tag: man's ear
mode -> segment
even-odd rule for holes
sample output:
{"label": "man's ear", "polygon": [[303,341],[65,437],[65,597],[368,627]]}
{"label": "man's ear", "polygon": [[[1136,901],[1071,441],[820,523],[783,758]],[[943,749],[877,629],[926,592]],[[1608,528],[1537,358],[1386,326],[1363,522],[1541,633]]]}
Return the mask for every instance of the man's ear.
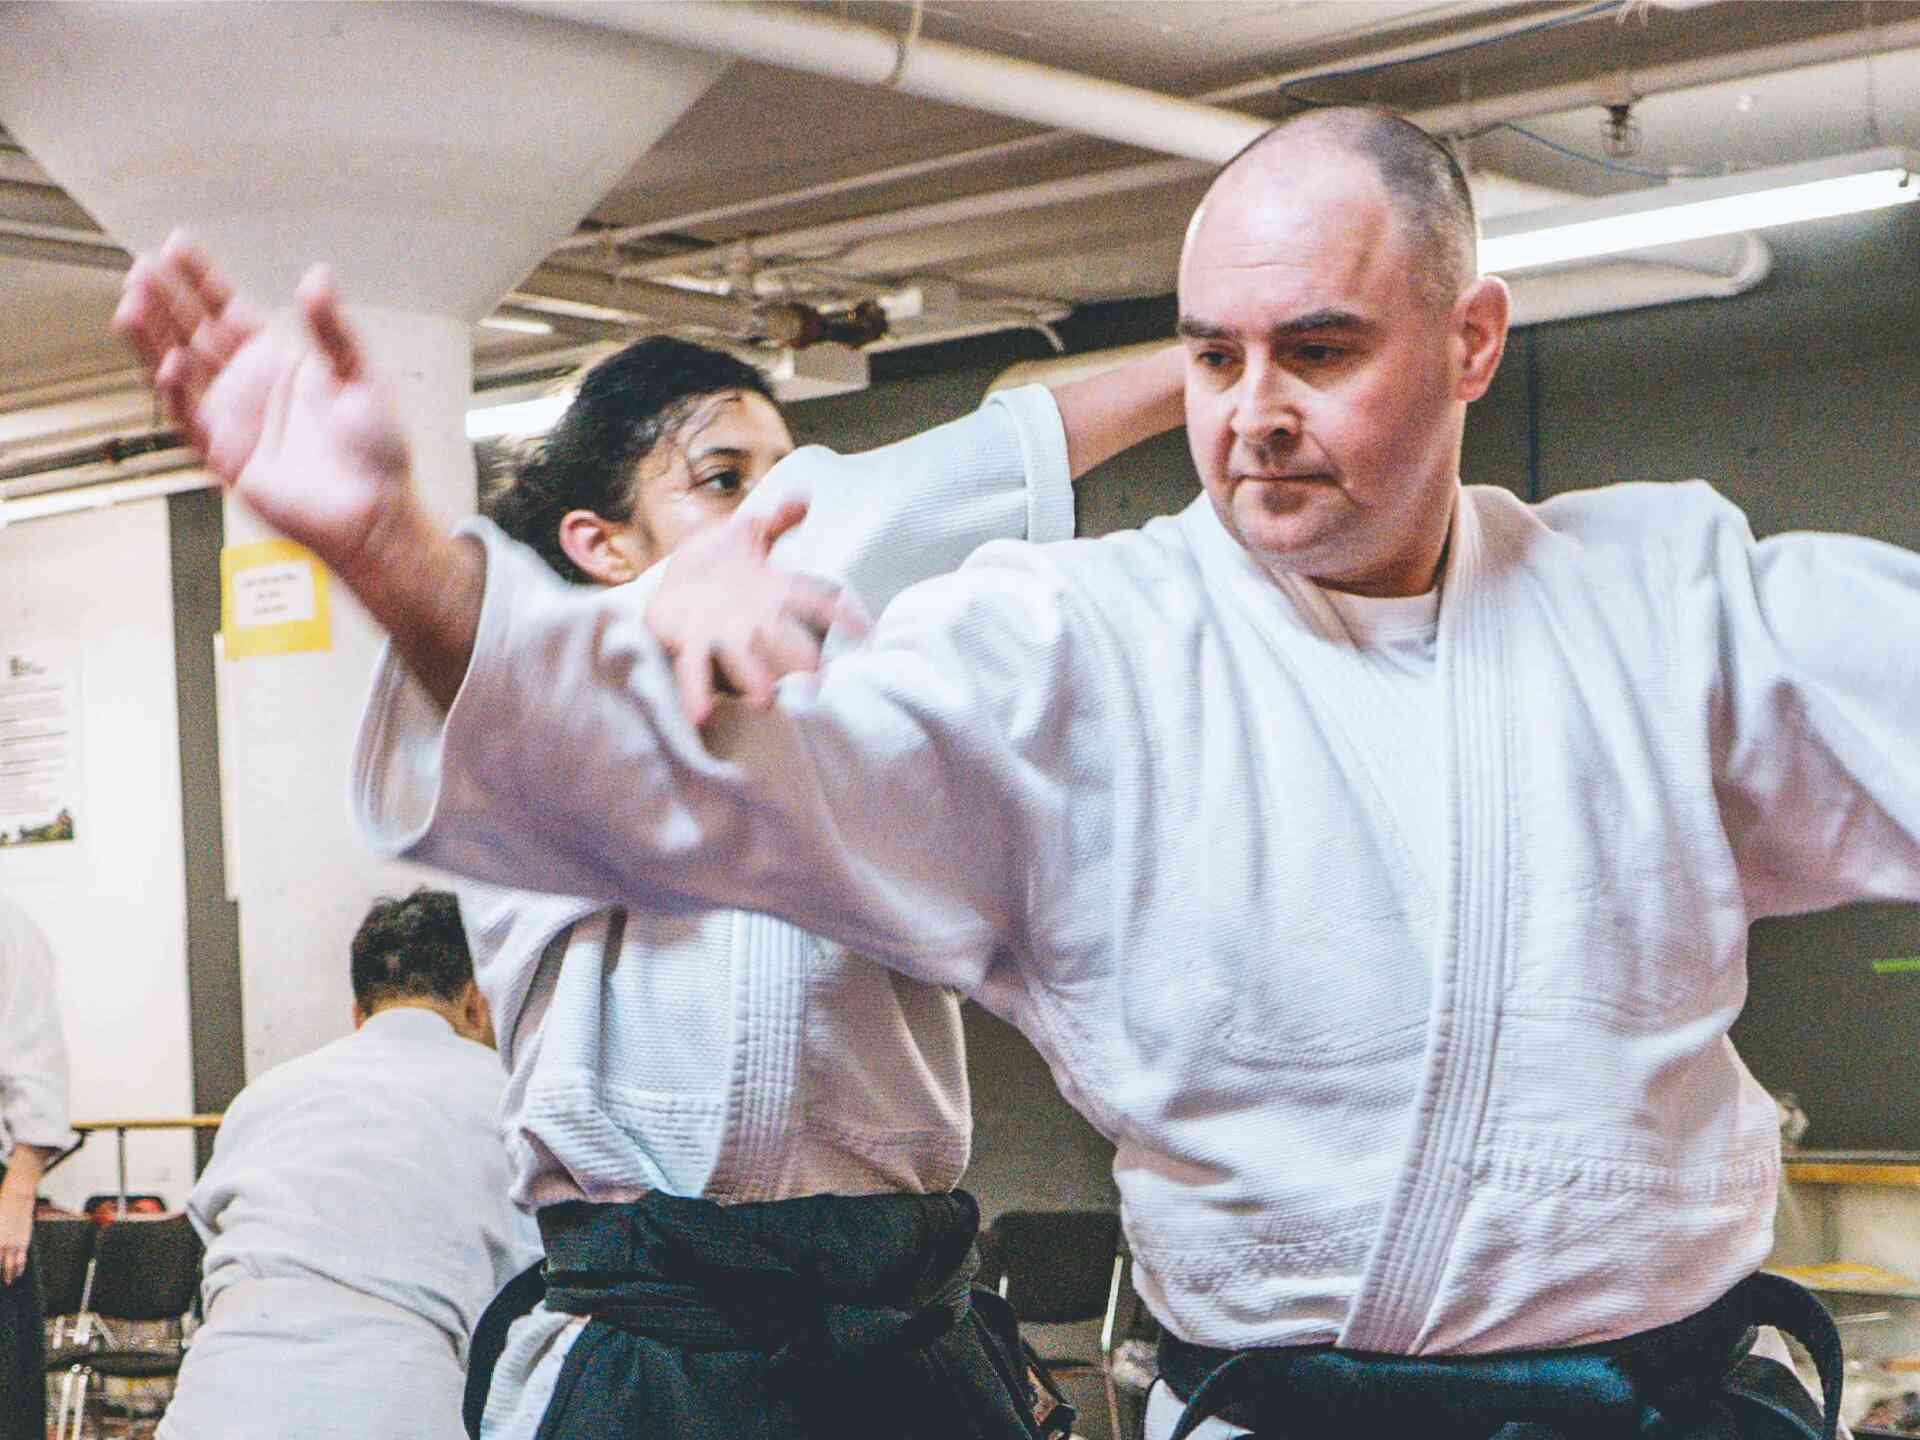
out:
{"label": "man's ear", "polygon": [[1469,402],[1480,399],[1490,387],[1503,353],[1510,318],[1511,298],[1505,282],[1496,276],[1484,276],[1473,283],[1456,299],[1450,319],[1460,369],[1456,384],[1456,397]]}
{"label": "man's ear", "polygon": [[470,1037],[490,1047],[498,1047],[493,1027],[490,1006],[484,994],[475,982],[469,981],[462,998],[462,1009]]}
{"label": "man's ear", "polygon": [[560,547],[572,563],[592,580],[603,585],[622,585],[636,578],[651,562],[651,556],[630,524],[612,521],[589,509],[576,509],[566,513],[559,523],[558,536]]}

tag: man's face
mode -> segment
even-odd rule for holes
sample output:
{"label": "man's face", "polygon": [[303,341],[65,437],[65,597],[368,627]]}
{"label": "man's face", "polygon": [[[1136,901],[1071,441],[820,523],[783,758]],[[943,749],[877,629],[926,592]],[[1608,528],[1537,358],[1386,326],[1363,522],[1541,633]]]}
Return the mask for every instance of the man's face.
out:
{"label": "man's face", "polygon": [[1219,181],[1190,230],[1180,278],[1180,328],[1187,347],[1186,419],[1195,467],[1222,523],[1263,566],[1360,593],[1413,594],[1430,587],[1449,523],[1464,410],[1462,343],[1452,313],[1421,293],[1413,257],[1382,186],[1364,159],[1292,150],[1273,160],[1252,155]]}

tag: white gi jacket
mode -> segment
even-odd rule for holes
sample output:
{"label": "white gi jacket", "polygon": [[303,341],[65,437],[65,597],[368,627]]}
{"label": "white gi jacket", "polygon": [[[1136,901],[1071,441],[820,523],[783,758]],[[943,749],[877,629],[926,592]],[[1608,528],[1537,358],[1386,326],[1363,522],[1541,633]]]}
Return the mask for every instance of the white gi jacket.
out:
{"label": "white gi jacket", "polygon": [[699,736],[679,714],[667,663],[643,625],[604,602],[596,625],[527,558],[491,542],[481,628],[463,690],[445,719],[393,668],[378,678],[365,729],[357,803],[383,848],[485,878],[541,871],[556,885],[640,904],[759,905],[931,981],[960,987],[1018,1025],[1050,1060],[1066,1096],[1117,1143],[1116,1173],[1143,1296],[1176,1335],[1218,1347],[1327,1341],[1376,1352],[1446,1353],[1574,1344],[1640,1331],[1693,1313],[1758,1265],[1768,1250],[1778,1165],[1775,1111],[1726,1040],[1745,993],[1746,931],[1753,918],[1869,897],[1920,897],[1920,664],[1920,558],[1864,539],[1796,534],[1756,544],[1740,513],[1702,485],[1609,487],[1528,507],[1500,489],[1467,488],[1456,507],[1436,644],[1449,765],[1444,883],[1426,885],[1333,701],[1361,703],[1376,678],[1306,582],[1272,580],[1222,529],[1204,497],[1178,517],[1096,541],[986,547],[961,571],[901,595],[866,644],[816,677],[788,678],[771,714],[728,708]]}
{"label": "white gi jacket", "polygon": [[[971,1121],[958,1000],[767,917],[732,911],[632,908],[617,932],[597,902],[468,884],[459,887],[462,917],[511,1076],[502,1111],[517,1200],[530,1209],[564,1200],[627,1201],[653,1189],[726,1201],[762,1201],[809,1194],[942,1193],[957,1184],[968,1162]],[[843,583],[876,612],[909,583],[956,568],[981,544],[997,538],[1065,539],[1073,532],[1073,504],[1064,430],[1050,391],[1037,384],[991,396],[978,413],[903,442],[849,457],[809,445],[773,468],[747,503],[761,511],[796,493],[809,497],[809,522],[779,544],[780,564]],[[614,596],[623,613],[640,614],[658,581],[657,572]],[[540,962],[547,942],[576,921],[565,964]],[[604,771],[607,804],[623,804],[624,781]]]}
{"label": "white gi jacket", "polygon": [[18,1143],[59,1151],[73,1140],[68,1111],[68,1059],[60,1014],[53,956],[40,930],[19,907],[0,897],[0,1169]]}
{"label": "white gi jacket", "polygon": [[248,1086],[227,1110],[211,1159],[192,1192],[187,1211],[206,1244],[203,1292],[208,1322],[197,1332],[160,1434],[172,1440],[215,1440],[259,1434],[263,1416],[279,1416],[272,1429],[316,1437],[459,1438],[465,1350],[472,1327],[497,1288],[539,1256],[538,1233],[507,1197],[508,1172],[495,1121],[504,1078],[494,1051],[456,1035],[444,1017],[404,1005],[376,1012],[356,1032],[272,1070]]}

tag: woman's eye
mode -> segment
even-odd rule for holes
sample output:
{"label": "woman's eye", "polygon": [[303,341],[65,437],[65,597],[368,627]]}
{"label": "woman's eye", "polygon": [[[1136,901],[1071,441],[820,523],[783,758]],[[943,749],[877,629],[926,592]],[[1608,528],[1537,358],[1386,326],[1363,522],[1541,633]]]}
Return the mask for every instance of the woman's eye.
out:
{"label": "woman's eye", "polygon": [[744,477],[739,470],[730,468],[710,473],[699,480],[699,487],[721,494],[735,494],[740,492],[744,485]]}
{"label": "woman's eye", "polygon": [[1339,347],[1328,345],[1313,344],[1300,347],[1298,353],[1301,359],[1309,364],[1319,365],[1330,363],[1341,356],[1342,352]]}

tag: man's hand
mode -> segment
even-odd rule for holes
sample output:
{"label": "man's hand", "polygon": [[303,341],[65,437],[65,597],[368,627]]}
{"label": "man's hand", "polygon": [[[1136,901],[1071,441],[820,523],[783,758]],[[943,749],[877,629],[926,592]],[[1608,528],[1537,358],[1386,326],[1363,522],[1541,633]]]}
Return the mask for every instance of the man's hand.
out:
{"label": "man's hand", "polygon": [[393,557],[382,554],[382,542],[393,538],[395,516],[413,505],[407,444],[386,395],[371,379],[362,346],[345,321],[330,277],[322,266],[309,271],[295,296],[304,334],[286,337],[268,330],[263,313],[241,295],[191,241],[177,231],[158,254],[135,260],[112,325],[146,365],[153,387],[209,469],[275,529],[308,546],[350,583]]}
{"label": "man's hand", "polygon": [[483,561],[477,546],[451,539],[422,507],[411,485],[409,447],[387,396],[370,374],[362,345],[345,321],[331,278],[322,266],[309,271],[295,295],[303,332],[286,337],[268,329],[263,316],[184,235],[176,232],[157,255],[136,260],[112,325],[146,365],[155,390],[213,473],[275,529],[310,548],[343,579],[392,638],[403,660],[443,709],[451,704],[468,666],[484,585]]}
{"label": "man's hand", "polygon": [[836,623],[863,634],[868,624],[863,610],[834,584],[777,569],[768,556],[774,541],[806,516],[806,502],[791,498],[767,515],[741,513],[679,547],[645,613],[646,624],[672,659],[683,712],[696,727],[704,723],[712,712],[717,683],[760,710],[772,706],[775,682],[786,673],[817,670],[824,635]]}

